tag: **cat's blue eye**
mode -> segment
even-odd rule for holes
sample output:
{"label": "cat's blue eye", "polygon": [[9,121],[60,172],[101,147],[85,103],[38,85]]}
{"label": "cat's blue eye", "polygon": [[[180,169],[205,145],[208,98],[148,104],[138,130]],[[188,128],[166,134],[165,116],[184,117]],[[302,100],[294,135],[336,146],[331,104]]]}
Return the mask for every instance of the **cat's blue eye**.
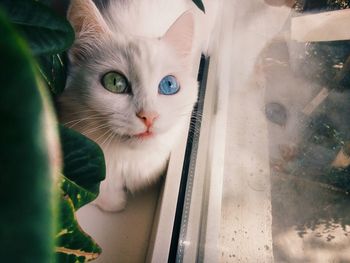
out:
{"label": "cat's blue eye", "polygon": [[131,89],[130,88],[127,80],[125,76],[117,72],[108,72],[103,76],[101,81],[104,88],[109,91],[114,93],[123,94],[131,93]]}
{"label": "cat's blue eye", "polygon": [[174,76],[170,75],[169,75],[167,76],[166,76],[161,80],[159,84],[158,93],[164,95],[173,95],[177,93],[180,89],[180,86],[177,80]]}

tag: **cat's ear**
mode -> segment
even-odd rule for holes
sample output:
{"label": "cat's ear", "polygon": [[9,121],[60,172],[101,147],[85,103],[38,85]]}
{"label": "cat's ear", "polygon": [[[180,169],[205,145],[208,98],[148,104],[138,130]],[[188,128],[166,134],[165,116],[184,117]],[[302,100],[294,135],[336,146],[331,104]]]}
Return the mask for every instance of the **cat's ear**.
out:
{"label": "cat's ear", "polygon": [[192,11],[187,11],[181,15],[171,26],[162,38],[162,40],[166,42],[176,49],[176,50],[181,56],[186,57],[191,53],[193,41],[194,33],[194,19]]}
{"label": "cat's ear", "polygon": [[75,57],[78,57],[91,48],[90,45],[103,36],[109,34],[109,28],[95,4],[90,0],[72,0],[68,10],[67,17],[73,28],[74,28],[76,40],[73,46],[70,51],[70,55],[73,61]]}
{"label": "cat's ear", "polygon": [[98,35],[103,34],[108,32],[108,27],[96,5],[90,0],[72,0],[68,10],[67,17],[74,29],[77,35],[85,34]]}

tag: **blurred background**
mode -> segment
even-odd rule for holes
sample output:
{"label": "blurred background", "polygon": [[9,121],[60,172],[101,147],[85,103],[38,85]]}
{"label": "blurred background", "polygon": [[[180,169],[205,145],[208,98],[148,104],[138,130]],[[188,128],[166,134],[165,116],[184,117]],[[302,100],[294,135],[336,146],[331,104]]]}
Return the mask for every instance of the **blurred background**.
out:
{"label": "blurred background", "polygon": [[[230,66],[230,71],[225,75],[220,87],[229,90],[227,102],[222,96],[223,107],[220,112],[226,116],[221,125],[226,128],[225,151],[223,166],[223,187],[221,209],[220,232],[221,262],[328,262],[350,262],[349,237],[349,173],[350,83],[349,66],[350,44],[347,31],[342,30],[342,25],[350,20],[349,1],[287,1],[250,1],[224,3],[225,8],[232,8],[223,23],[226,32],[222,36],[232,35],[230,44],[222,54],[231,54]],[[323,13],[328,15],[309,19],[312,15],[319,15]],[[299,17],[306,18],[300,22]],[[331,30],[334,34],[330,37]]]}

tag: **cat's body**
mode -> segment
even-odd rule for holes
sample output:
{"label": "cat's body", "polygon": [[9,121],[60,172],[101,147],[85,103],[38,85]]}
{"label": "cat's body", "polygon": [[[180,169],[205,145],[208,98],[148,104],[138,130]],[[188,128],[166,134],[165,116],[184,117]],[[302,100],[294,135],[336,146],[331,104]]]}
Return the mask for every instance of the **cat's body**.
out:
{"label": "cat's body", "polygon": [[[186,128],[197,94],[197,86],[195,65],[203,46],[207,44],[206,39],[200,39],[201,29],[195,27],[196,19],[202,15],[184,11],[194,7],[191,1],[155,0],[131,1],[113,0],[108,4],[99,4],[99,11],[91,0],[73,0],[68,13],[68,17],[76,32],[76,41],[70,51],[70,67],[66,90],[60,99],[61,111],[61,119],[66,125],[79,131],[97,142],[104,151],[107,171],[106,180],[102,182],[96,204],[103,209],[109,211],[117,211],[123,209],[126,203],[126,189],[133,192],[157,180],[165,170],[170,153],[180,134]],[[118,88],[120,77],[125,89],[117,92],[113,90]],[[169,95],[167,89],[175,87],[179,89]],[[107,75],[112,72],[112,82],[108,82]]]}

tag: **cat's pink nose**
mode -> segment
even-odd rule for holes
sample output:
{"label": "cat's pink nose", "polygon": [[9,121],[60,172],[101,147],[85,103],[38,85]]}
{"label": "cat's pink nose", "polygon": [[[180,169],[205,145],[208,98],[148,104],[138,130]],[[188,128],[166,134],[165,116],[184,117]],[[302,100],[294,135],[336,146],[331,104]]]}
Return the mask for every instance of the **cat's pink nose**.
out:
{"label": "cat's pink nose", "polygon": [[155,120],[159,115],[155,112],[148,112],[140,111],[140,112],[136,114],[138,118],[142,120],[142,121],[148,129],[149,128],[153,125],[153,124]]}

